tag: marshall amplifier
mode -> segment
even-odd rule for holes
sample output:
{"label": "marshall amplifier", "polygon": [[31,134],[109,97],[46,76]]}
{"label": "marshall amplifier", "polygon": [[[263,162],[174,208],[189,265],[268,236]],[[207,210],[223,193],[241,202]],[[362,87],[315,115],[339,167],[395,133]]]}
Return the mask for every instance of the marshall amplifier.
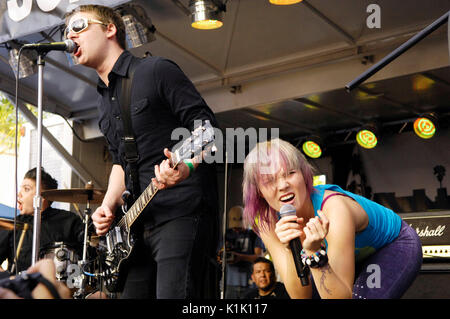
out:
{"label": "marshall amplifier", "polygon": [[415,230],[421,239],[423,255],[423,263],[419,274],[411,286],[403,296],[404,299],[450,299],[450,260],[450,210],[445,211],[439,211],[399,214],[405,222],[406,222]]}
{"label": "marshall amplifier", "polygon": [[450,258],[450,211],[437,211],[432,212],[421,212],[415,213],[399,214],[403,220],[409,224],[417,233],[421,240],[424,261],[433,259]]}

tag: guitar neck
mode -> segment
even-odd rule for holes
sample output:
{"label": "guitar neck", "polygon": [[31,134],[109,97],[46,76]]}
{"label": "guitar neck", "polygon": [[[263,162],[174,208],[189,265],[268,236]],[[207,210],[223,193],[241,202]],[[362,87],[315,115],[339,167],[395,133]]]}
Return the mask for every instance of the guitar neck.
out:
{"label": "guitar neck", "polygon": [[[158,188],[151,182],[147,187],[133,204],[127,212],[122,218],[120,224],[126,223],[129,229],[137,219],[142,212],[158,191]],[[175,155],[170,161],[172,168],[176,168],[181,161]]]}

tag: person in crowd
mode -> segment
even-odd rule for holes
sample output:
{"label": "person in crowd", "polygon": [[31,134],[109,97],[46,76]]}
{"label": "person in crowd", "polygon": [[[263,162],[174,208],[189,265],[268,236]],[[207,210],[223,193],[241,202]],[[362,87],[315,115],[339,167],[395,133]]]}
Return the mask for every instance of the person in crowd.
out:
{"label": "person in crowd", "polygon": [[285,288],[283,283],[277,281],[275,269],[273,263],[268,259],[264,257],[258,257],[253,264],[253,269],[251,277],[257,288],[249,290],[243,299],[290,299],[288,294]]}
{"label": "person in crowd", "polygon": [[229,257],[227,260],[226,280],[227,284],[225,294],[225,299],[238,299],[242,298],[250,286],[251,271],[253,261],[262,256],[263,248],[257,243],[257,235],[250,229],[244,227],[243,222],[243,208],[240,206],[233,206],[228,213],[228,228],[226,234],[226,246]]}
{"label": "person in crowd", "polygon": [[[291,298],[353,298],[357,299],[376,298],[400,298],[412,283],[418,274],[422,263],[422,254],[421,243],[417,233],[394,212],[370,200],[342,189],[336,185],[323,185],[313,186],[313,170],[299,150],[291,144],[280,139],[274,139],[256,145],[246,158],[244,166],[243,196],[245,205],[244,217],[258,232],[273,259],[274,264]],[[303,286],[296,271],[295,264],[289,242],[295,238],[299,239],[303,248],[300,253],[301,261],[310,272],[310,283]],[[278,220],[277,214],[283,206],[288,204],[294,206],[296,215],[283,217]]]}
{"label": "person in crowd", "polygon": [[[17,222],[23,224],[28,224],[28,228],[24,234],[20,229],[16,229],[16,238],[14,239],[14,230],[0,230],[0,261],[8,260],[8,270],[13,273],[23,271],[29,268],[32,264],[33,232],[34,198],[36,194],[36,177],[37,171],[34,167],[26,173],[20,187],[17,200],[20,213],[17,217]],[[82,251],[84,232],[84,225],[82,219],[72,212],[51,207],[52,202],[42,197],[41,213],[40,250],[38,257],[40,259],[47,249],[51,249],[57,243],[63,243],[72,249],[80,256]],[[41,167],[41,190],[57,189],[58,185],[56,180]]]}
{"label": "person in crowd", "polygon": [[[121,298],[162,298],[166,299],[205,298],[216,298],[217,292],[215,256],[218,243],[218,229],[217,184],[214,164],[201,163],[203,158],[186,159],[173,168],[173,154],[168,150],[178,142],[172,139],[172,132],[181,127],[193,132],[196,123],[209,121],[212,126],[217,126],[213,113],[190,81],[177,64],[165,58],[150,56],[139,58],[132,55],[126,48],[125,26],[119,13],[109,7],[96,5],[81,5],[66,15],[66,28],[65,36],[75,42],[77,49],[73,54],[79,64],[94,69],[98,75],[98,93],[99,127],[107,141],[113,164],[106,193],[102,203],[91,216],[99,236],[107,233],[116,215],[116,210],[123,204],[122,195],[128,189],[135,199],[151,183],[160,190],[143,210],[133,231],[137,239],[133,258],[129,258],[130,264]],[[130,115],[134,141],[128,135],[125,146],[124,127],[124,118],[119,104],[126,92],[121,91],[122,83],[130,74],[134,66],[135,70],[130,93]],[[136,157],[127,156],[130,144],[136,145]]]}

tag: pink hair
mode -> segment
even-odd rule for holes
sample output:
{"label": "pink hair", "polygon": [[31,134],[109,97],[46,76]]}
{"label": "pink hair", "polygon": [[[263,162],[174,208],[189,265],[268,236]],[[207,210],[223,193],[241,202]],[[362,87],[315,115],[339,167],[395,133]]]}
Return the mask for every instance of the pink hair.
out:
{"label": "pink hair", "polygon": [[302,172],[309,196],[313,191],[313,169],[299,150],[289,143],[280,139],[274,139],[269,141],[258,143],[248,155],[245,160],[244,165],[243,192],[244,212],[244,219],[247,224],[252,225],[255,232],[259,233],[260,226],[269,225],[273,225],[272,221],[277,220],[276,211],[268,205],[266,201],[262,196],[259,187],[263,177],[274,176],[281,168],[286,172],[294,169]]}

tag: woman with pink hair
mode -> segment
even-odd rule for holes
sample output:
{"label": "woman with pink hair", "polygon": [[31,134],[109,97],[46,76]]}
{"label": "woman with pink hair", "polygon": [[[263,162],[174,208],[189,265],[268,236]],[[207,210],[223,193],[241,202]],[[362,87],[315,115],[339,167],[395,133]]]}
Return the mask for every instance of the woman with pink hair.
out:
{"label": "woman with pink hair", "polygon": [[[244,164],[243,194],[244,198],[244,218],[260,236],[273,259],[277,271],[280,275],[291,298],[354,298],[358,299],[375,298],[400,298],[418,275],[422,262],[422,253],[420,240],[415,231],[391,210],[361,196],[346,191],[335,185],[323,185],[313,186],[313,169],[298,149],[289,143],[280,139],[275,139],[270,141],[259,143],[248,155]],[[297,274],[294,259],[288,243],[295,238],[300,239],[303,248],[300,254],[303,265],[309,270],[311,282],[303,287]],[[296,215],[283,217],[278,220],[277,214],[284,205],[293,205]]]}

